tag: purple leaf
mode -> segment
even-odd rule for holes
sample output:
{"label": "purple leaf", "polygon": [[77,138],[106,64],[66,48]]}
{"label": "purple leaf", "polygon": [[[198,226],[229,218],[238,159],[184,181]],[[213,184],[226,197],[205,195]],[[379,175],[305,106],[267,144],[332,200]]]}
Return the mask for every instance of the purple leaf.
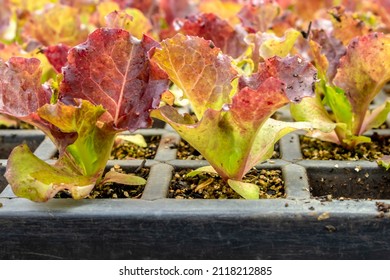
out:
{"label": "purple leaf", "polygon": [[[341,57],[345,55],[346,49],[342,42],[332,35],[328,35],[326,31],[322,30],[313,30],[311,39],[317,43],[318,47],[321,52],[326,58],[328,62],[328,69],[323,69],[321,70],[326,71],[328,80],[330,81],[333,79],[336,74],[339,63]],[[316,51],[314,48],[312,51]],[[319,55],[318,53],[314,55]]]}

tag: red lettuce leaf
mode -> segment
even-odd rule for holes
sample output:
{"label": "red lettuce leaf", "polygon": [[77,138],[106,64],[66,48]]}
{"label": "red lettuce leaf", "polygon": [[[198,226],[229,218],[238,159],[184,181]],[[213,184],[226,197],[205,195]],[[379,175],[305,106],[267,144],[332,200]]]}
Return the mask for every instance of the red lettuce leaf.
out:
{"label": "red lettuce leaf", "polygon": [[38,108],[49,102],[51,92],[40,83],[41,79],[42,71],[40,67],[40,61],[34,58],[28,59],[18,57],[14,57],[5,63],[0,60],[0,112],[28,121],[36,118],[35,115]]}
{"label": "red lettuce leaf", "polygon": [[70,48],[66,45],[62,44],[58,44],[60,45],[50,46],[42,49],[43,52],[46,56],[48,60],[53,67],[57,72],[57,73],[61,73],[62,67],[66,65],[68,52]]}
{"label": "red lettuce leaf", "polygon": [[284,91],[289,100],[293,102],[299,102],[303,97],[313,96],[313,92],[317,76],[317,72],[311,64],[306,62],[300,56],[292,56],[284,58],[274,57],[267,59],[264,63],[259,63],[258,72],[249,77],[241,77],[239,81],[239,88],[249,87],[255,89],[260,87],[268,78],[273,77],[278,79],[283,83],[285,87]]}
{"label": "red lettuce leaf", "polygon": [[[334,126],[334,131],[330,133],[321,133],[326,131],[315,131],[309,135],[327,141],[331,141],[341,145],[348,149],[353,149],[360,143],[370,142],[370,138],[362,135],[369,129],[378,127],[385,121],[390,109],[388,101],[371,111],[369,107],[371,102],[390,79],[390,64],[388,58],[390,54],[390,37],[381,33],[371,33],[365,36],[355,37],[348,46],[345,55],[340,59],[336,74],[333,81],[328,81],[324,74],[328,63],[326,57],[320,53],[320,45],[313,41],[309,42],[315,57],[315,61],[320,73],[321,81],[317,87],[317,99],[306,100],[290,109],[294,119],[310,121],[317,124],[322,128]],[[329,115],[327,108],[331,111]]]}
{"label": "red lettuce leaf", "polygon": [[76,134],[63,132],[55,126],[42,119],[38,113],[40,108],[50,103],[51,92],[46,86],[41,84],[42,69],[39,60],[35,58],[29,58],[14,57],[4,64],[0,59],[0,113],[15,117],[21,120],[37,127],[47,134],[56,145],[61,153],[69,144],[74,142],[77,136]]}
{"label": "red lettuce leaf", "polygon": [[168,83],[165,72],[150,64],[148,58],[148,52],[159,44],[145,35],[141,42],[124,30],[103,28],[95,31],[89,36],[86,42],[70,49],[68,59],[68,65],[63,69],[64,79],[60,87],[60,99],[65,103],[72,103],[74,98],[79,98],[87,100],[96,105],[101,105],[107,110],[106,121],[111,123],[116,130],[133,130],[151,125],[149,111],[159,105],[161,94],[167,89]]}
{"label": "red lettuce leaf", "polygon": [[42,72],[41,83],[43,83],[56,76],[57,74],[53,66],[42,52],[42,48],[39,46],[35,48],[35,46],[27,51],[21,45],[17,43],[13,43],[6,45],[0,44],[0,59],[6,61],[13,57],[35,58],[39,60],[42,68]]}
{"label": "red lettuce leaf", "polygon": [[160,6],[165,15],[165,19],[168,24],[172,24],[173,20],[177,18],[182,18],[190,15],[195,13],[196,11],[195,7],[187,0],[160,0]]}
{"label": "red lettuce leaf", "polygon": [[[252,129],[257,132],[258,127],[274,113],[278,109],[290,102],[289,98],[286,95],[285,84],[280,80],[274,77],[270,76],[263,80],[263,75],[254,75],[247,79],[241,79],[239,86],[239,91],[233,98],[230,110],[234,119],[239,126],[243,125],[242,129]],[[295,92],[297,98],[304,98],[303,92]]]}
{"label": "red lettuce leaf", "polygon": [[246,30],[251,33],[262,32],[266,32],[272,25],[273,20],[277,18],[280,13],[280,6],[273,1],[262,1],[256,4],[252,1],[246,4],[241,10],[238,14],[238,16]]}
{"label": "red lettuce leaf", "polygon": [[213,14],[208,13],[204,14],[199,14],[188,17],[184,19],[178,19],[175,23],[180,27],[179,32],[188,35],[201,37],[207,40],[212,40],[216,47],[220,48],[222,52],[236,58],[240,56],[247,49],[247,45],[244,41],[245,32],[240,32],[236,30],[226,21],[221,19]]}
{"label": "red lettuce leaf", "polygon": [[171,79],[183,92],[185,98],[189,99],[195,114],[200,120],[205,111],[209,108],[220,110],[224,104],[230,103],[230,98],[229,94],[232,89],[231,82],[237,75],[236,69],[232,66],[230,57],[221,54],[219,49],[215,47],[212,42],[199,37],[186,36],[180,33],[170,39],[164,40],[161,44],[161,49],[157,48],[152,58],[153,63],[157,63],[159,67],[166,71]]}

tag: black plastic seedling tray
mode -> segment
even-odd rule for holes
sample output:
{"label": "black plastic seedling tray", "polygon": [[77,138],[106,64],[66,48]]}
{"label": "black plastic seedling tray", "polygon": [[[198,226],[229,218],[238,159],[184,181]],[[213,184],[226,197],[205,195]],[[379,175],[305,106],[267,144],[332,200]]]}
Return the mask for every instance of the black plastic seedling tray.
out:
{"label": "black plastic seedling tray", "polygon": [[[82,200],[54,199],[46,203],[36,203],[14,196],[4,177],[6,158],[0,160],[0,231],[0,259],[229,259],[390,259],[390,214],[377,211],[377,202],[389,203],[389,190],[385,189],[374,199],[353,198],[346,199],[352,192],[366,183],[389,182],[390,174],[373,162],[359,161],[350,162],[302,160],[297,134],[289,134],[279,142],[281,158],[260,164],[256,168],[281,169],[285,183],[286,198],[253,200],[236,199],[213,200],[199,199],[188,200],[167,198],[169,183],[174,170],[185,168],[195,168],[208,164],[204,161],[177,160],[175,146],[180,138],[170,129],[159,128],[136,131],[145,135],[162,135],[161,141],[154,160],[145,160],[150,172],[146,186],[141,199],[86,199]],[[57,149],[39,131],[10,131],[2,130],[0,138],[4,143],[9,140],[15,145],[27,140],[40,158],[50,161]],[[124,170],[133,170],[141,164],[142,160],[110,160],[107,169],[118,163]],[[346,188],[339,199],[335,199],[335,193],[330,197],[324,183],[329,182],[333,186],[340,184]]]}

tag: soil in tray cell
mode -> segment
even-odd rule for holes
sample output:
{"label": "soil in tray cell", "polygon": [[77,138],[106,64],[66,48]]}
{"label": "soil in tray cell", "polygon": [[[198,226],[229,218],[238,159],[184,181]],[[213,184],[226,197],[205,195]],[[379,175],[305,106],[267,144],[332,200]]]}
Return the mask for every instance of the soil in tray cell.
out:
{"label": "soil in tray cell", "polygon": [[[204,199],[239,199],[243,197],[238,194],[225,182],[218,176],[204,173],[193,177],[189,177],[185,176],[193,169],[183,169],[174,171],[171,181],[168,197],[170,198],[183,199],[193,199],[197,198]],[[260,198],[278,198],[285,197],[284,183],[281,170],[275,169],[260,169],[252,168],[245,176],[243,180],[244,182],[257,184],[260,191]]]}

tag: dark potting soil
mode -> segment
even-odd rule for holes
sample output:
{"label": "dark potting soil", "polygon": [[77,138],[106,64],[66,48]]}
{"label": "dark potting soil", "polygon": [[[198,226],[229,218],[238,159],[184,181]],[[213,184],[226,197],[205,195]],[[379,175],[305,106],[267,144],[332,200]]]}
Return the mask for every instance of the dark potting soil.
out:
{"label": "dark potting soil", "polygon": [[330,168],[324,169],[308,168],[307,173],[309,178],[310,190],[313,197],[328,201],[335,199],[341,200],[358,199],[363,199],[367,200],[376,199],[390,199],[390,190],[387,183],[390,181],[390,174],[381,168],[371,169],[360,168],[357,166],[354,168]]}
{"label": "dark potting soil", "polygon": [[[360,166],[358,163],[347,168],[342,168],[336,163],[326,168],[308,167],[307,172],[312,196],[325,200],[334,199],[344,200],[345,199],[390,199],[390,190],[387,185],[390,180],[390,173],[383,168],[368,168]],[[384,155],[390,154],[390,137],[381,135],[374,133],[371,137],[372,143],[363,143],[358,145],[355,150],[348,150],[335,144],[303,136],[300,137],[301,143],[301,149],[304,159],[319,160],[334,160],[351,161],[362,160],[375,161]]]}
{"label": "dark potting soil", "polygon": [[205,158],[194,148],[184,140],[181,140],[179,144],[179,145],[173,147],[173,148],[177,148],[177,156],[176,154],[177,159],[184,160],[205,160]]}
{"label": "dark potting soil", "polygon": [[[123,198],[128,198],[139,199],[142,195],[145,185],[139,185],[133,186],[121,184],[113,183],[104,183],[106,184],[97,185],[86,198],[87,199],[114,198],[112,199]],[[150,169],[142,167],[137,170],[133,172],[125,172],[119,165],[115,165],[112,169],[118,172],[125,173],[131,173],[141,177],[147,179]],[[66,191],[62,191],[57,194],[55,198],[69,198],[72,196]]]}
{"label": "dark potting soil", "polygon": [[349,150],[342,147],[336,144],[319,140],[317,139],[304,136],[300,136],[301,150],[304,159],[319,160],[365,160],[374,161],[378,159],[384,155],[390,155],[390,136],[385,136],[375,133],[371,136],[372,142],[370,143],[364,143],[360,144],[353,150]]}
{"label": "dark potting soil", "polygon": [[157,149],[161,139],[161,136],[152,136],[148,137],[144,137],[148,147],[141,147],[133,143],[127,141],[123,141],[123,142],[119,144],[115,144],[111,152],[111,159],[127,160],[128,159],[152,159],[156,156]]}
{"label": "dark potting soil", "polygon": [[[204,173],[193,177],[189,177],[185,176],[193,169],[182,169],[174,172],[171,182],[168,196],[169,198],[184,199],[238,199],[243,198],[238,194],[225,182],[217,175],[213,175]],[[284,183],[281,170],[274,169],[276,170],[265,169],[257,170],[256,168],[252,168],[246,175],[243,180],[244,182],[253,183],[259,186],[260,192],[260,198],[276,198],[285,197]]]}
{"label": "dark potting soil", "polygon": [[[146,185],[131,186],[122,184],[112,183],[104,183],[106,184],[99,185],[94,188],[87,198],[93,198],[91,199],[100,198],[133,198],[137,199],[141,197],[144,189]],[[135,172],[135,175],[139,176],[147,180],[149,173],[149,168],[141,168],[139,171]],[[122,171],[119,166],[114,166],[115,171],[120,172]]]}

